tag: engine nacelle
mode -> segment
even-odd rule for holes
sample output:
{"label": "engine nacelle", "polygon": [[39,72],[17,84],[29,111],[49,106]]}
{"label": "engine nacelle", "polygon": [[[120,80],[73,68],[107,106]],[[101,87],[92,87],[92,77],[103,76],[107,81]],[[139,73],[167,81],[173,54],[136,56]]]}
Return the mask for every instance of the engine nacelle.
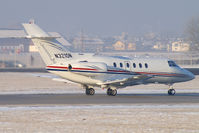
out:
{"label": "engine nacelle", "polygon": [[93,75],[97,75],[102,74],[99,72],[106,72],[107,70],[107,64],[98,62],[78,62],[80,63],[69,64],[68,67],[70,71],[71,69],[71,72],[75,72],[82,75],[88,75],[92,76]]}

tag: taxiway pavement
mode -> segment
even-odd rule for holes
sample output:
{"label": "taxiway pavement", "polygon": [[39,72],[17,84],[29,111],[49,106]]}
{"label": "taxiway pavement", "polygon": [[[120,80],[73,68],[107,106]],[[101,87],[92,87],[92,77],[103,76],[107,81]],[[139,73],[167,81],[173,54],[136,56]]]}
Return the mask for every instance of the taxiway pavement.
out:
{"label": "taxiway pavement", "polygon": [[96,94],[93,96],[88,96],[84,94],[76,93],[78,94],[8,94],[0,95],[0,105],[54,105],[65,104],[69,105],[78,104],[87,104],[85,105],[94,104],[144,104],[174,104],[195,103],[199,103],[199,93],[179,93],[174,96],[170,96],[166,94],[137,94],[119,94],[116,96],[108,96],[105,94]]}

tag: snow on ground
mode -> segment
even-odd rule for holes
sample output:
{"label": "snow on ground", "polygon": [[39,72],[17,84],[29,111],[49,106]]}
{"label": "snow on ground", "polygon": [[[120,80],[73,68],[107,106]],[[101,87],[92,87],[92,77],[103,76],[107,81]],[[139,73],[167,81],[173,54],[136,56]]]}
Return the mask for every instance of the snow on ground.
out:
{"label": "snow on ground", "polygon": [[[84,93],[84,91],[81,87],[80,85],[65,81],[64,79],[64,82],[60,82],[61,80],[56,76],[52,74],[48,73],[2,73],[4,72],[0,73],[0,94],[16,94],[16,93],[20,94],[24,93],[27,94],[32,93],[30,94],[37,93]],[[119,89],[117,93],[167,93],[168,87],[169,86],[157,84],[150,84],[148,85],[140,85],[127,87],[123,89]],[[194,80],[182,83],[178,83],[174,85],[174,87],[178,93],[179,92],[193,93],[195,92],[199,93],[199,76],[197,76]],[[96,88],[96,93],[106,93],[106,90],[103,90],[99,88]]]}
{"label": "snow on ground", "polygon": [[199,105],[192,105],[188,106],[186,105],[178,106],[180,105],[166,106],[159,106],[153,105],[149,106],[141,105],[127,105],[109,106],[105,106],[101,105],[97,106],[93,106],[61,106],[27,107],[28,106],[20,107],[0,107],[0,132],[4,133],[28,133],[42,132],[48,133],[52,132],[53,133],[83,133],[87,132],[94,133],[103,133],[107,132],[112,133],[168,133],[174,132],[179,133],[199,133],[199,120],[198,122],[199,114]]}
{"label": "snow on ground", "polygon": [[41,76],[35,75],[35,73],[2,73],[4,72],[0,73],[0,92],[15,92],[20,93],[27,92],[25,93],[31,92],[29,93],[38,92],[49,92],[60,91],[71,90],[69,91],[75,90],[79,90],[81,89],[76,89],[80,87],[75,84],[68,83],[62,82],[54,81],[48,76],[54,76],[51,74],[45,73],[39,74],[44,76],[43,77]]}
{"label": "snow on ground", "polygon": [[[42,106],[22,106],[24,105],[16,106],[0,106],[0,132],[3,133],[66,133],[85,133],[89,132],[93,133],[106,133],[104,132],[113,133],[165,133],[199,133],[199,104],[189,104],[142,104],[110,105],[78,105],[48,106],[50,105]],[[39,74],[25,73],[0,73],[0,94],[13,93],[13,94],[20,93],[85,93],[78,85],[70,83],[59,82],[51,79],[52,74],[43,73]],[[118,93],[165,93],[169,86],[161,85],[140,85],[125,88],[125,89],[118,90]],[[191,81],[174,85],[177,92],[189,92],[187,93],[199,92],[199,76],[196,76],[196,79]],[[105,90],[98,89],[95,93],[105,93]]]}

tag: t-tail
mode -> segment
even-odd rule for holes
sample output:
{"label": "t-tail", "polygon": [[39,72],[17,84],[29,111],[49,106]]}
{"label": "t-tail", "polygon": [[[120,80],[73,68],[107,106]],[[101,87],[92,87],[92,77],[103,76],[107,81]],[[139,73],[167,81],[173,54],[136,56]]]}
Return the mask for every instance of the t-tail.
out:
{"label": "t-tail", "polygon": [[25,23],[23,25],[27,34],[28,34],[27,38],[30,38],[34,44],[38,49],[41,56],[43,60],[47,66],[50,65],[61,62],[65,62],[68,60],[72,60],[72,53],[71,53],[60,43],[55,39],[59,37],[55,37],[49,35],[49,34],[43,31],[40,27],[33,23]]}

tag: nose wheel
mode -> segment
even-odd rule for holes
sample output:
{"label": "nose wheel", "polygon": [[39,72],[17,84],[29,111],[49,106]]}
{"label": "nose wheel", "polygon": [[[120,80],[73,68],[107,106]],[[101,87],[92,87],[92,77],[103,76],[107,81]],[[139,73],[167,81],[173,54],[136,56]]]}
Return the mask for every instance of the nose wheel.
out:
{"label": "nose wheel", "polygon": [[169,89],[168,91],[168,95],[175,95],[176,92],[175,89]]}
{"label": "nose wheel", "polygon": [[173,84],[169,84],[168,96],[169,95],[175,95],[176,93],[175,89],[173,89]]}
{"label": "nose wheel", "polygon": [[95,90],[92,88],[86,88],[85,92],[87,96],[88,95],[94,95],[95,94]]}

